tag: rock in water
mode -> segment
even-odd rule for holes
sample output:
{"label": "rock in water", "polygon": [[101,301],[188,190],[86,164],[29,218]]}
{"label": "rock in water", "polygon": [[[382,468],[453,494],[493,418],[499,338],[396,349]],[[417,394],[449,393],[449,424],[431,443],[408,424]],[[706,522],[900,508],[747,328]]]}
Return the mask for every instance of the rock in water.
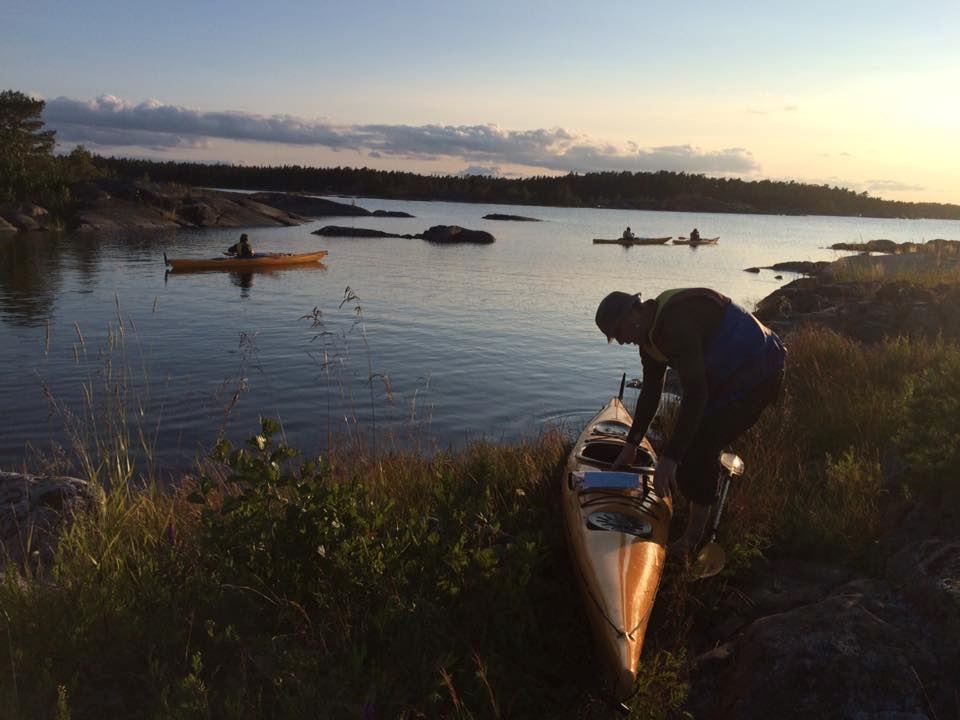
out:
{"label": "rock in water", "polygon": [[422,234],[422,238],[427,241],[440,244],[463,243],[488,244],[495,242],[494,235],[484,231],[466,229],[459,226],[438,225],[430,228]]}

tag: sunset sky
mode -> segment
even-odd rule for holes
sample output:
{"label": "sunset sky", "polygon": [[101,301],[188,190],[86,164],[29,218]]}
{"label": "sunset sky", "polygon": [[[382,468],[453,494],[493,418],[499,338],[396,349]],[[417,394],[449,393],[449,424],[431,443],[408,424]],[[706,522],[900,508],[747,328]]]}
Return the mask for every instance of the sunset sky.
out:
{"label": "sunset sky", "polygon": [[0,11],[0,89],[17,89],[47,100],[46,118],[66,150],[79,142],[101,154],[262,164],[348,165],[425,172],[484,172],[509,176],[593,170],[674,170],[753,179],[788,179],[847,187],[885,198],[960,203],[960,1],[807,1],[803,3],[739,2],[498,2],[236,2],[228,3],[5,0]]}

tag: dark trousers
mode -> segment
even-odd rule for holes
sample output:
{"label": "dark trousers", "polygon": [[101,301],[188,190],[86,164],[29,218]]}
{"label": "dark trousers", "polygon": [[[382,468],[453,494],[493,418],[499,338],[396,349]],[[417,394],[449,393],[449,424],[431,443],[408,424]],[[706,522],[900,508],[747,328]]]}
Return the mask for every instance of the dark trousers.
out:
{"label": "dark trousers", "polygon": [[751,390],[741,399],[723,408],[714,414],[704,417],[690,446],[678,467],[677,479],[680,490],[690,502],[705,505],[713,504],[717,499],[720,453],[737,438],[756,423],[764,409],[777,401],[783,378],[782,369],[765,380]]}

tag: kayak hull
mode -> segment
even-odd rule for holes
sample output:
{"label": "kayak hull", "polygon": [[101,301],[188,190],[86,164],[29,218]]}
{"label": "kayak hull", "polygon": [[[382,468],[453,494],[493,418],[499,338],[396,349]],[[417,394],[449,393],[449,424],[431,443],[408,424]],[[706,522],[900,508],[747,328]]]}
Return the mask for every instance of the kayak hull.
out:
{"label": "kayak hull", "polygon": [[638,454],[638,464],[629,470],[640,475],[641,487],[622,489],[588,487],[578,484],[583,472],[607,471],[622,448],[632,419],[619,398],[613,398],[587,425],[579,437],[568,459],[561,491],[565,530],[572,563],[590,623],[604,681],[613,696],[620,702],[633,694],[638,664],[647,627],[663,570],[672,508],[669,499],[659,498],[653,491],[654,450],[645,439]]}
{"label": "kayak hull", "polygon": [[712,238],[706,238],[696,241],[692,241],[686,238],[681,237],[673,241],[673,245],[689,245],[693,246],[700,245],[710,245],[717,244],[719,240],[719,236]]}
{"label": "kayak hull", "polygon": [[250,258],[229,257],[208,259],[166,259],[167,265],[174,271],[205,270],[225,270],[240,271],[248,269],[267,268],[315,263],[320,261],[327,256],[328,251],[317,251],[309,253],[292,254],[276,253],[268,253],[258,254]]}
{"label": "kayak hull", "polygon": [[648,237],[624,238],[607,239],[599,238],[592,239],[594,244],[617,244],[625,246],[642,245],[662,245],[670,241],[672,236],[658,238]]}

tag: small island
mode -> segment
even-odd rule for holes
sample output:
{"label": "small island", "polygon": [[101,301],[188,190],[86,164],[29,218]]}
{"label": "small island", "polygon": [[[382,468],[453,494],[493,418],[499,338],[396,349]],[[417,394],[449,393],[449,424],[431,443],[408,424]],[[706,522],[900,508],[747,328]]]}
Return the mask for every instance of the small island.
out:
{"label": "small island", "polygon": [[542,222],[539,219],[516,215],[495,213],[484,215],[483,219],[503,221],[532,222]]}
{"label": "small island", "polygon": [[328,237],[381,238],[423,239],[436,244],[452,244],[457,243],[480,244],[489,244],[495,241],[494,236],[488,232],[463,228],[459,226],[451,226],[441,225],[433,226],[422,233],[414,234],[399,234],[367,228],[361,228],[330,225],[314,231],[310,234]]}

